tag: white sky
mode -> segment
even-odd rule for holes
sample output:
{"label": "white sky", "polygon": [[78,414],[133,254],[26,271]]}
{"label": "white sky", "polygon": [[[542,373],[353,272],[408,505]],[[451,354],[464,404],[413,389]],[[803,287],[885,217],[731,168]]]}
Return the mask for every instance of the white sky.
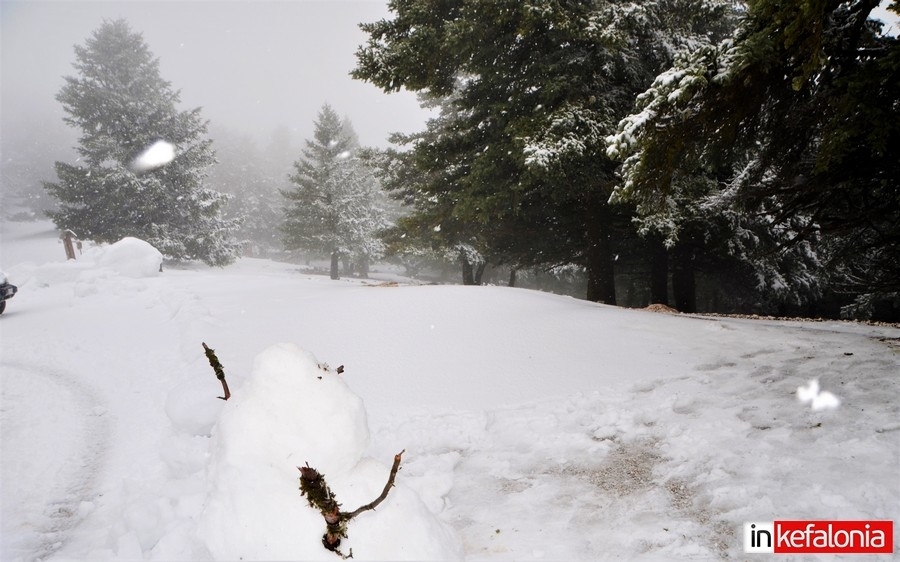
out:
{"label": "white sky", "polygon": [[883,30],[882,30],[885,35],[896,37],[900,34],[900,16],[887,10],[887,8],[890,4],[892,0],[882,0],[881,4],[870,13],[872,18],[880,20],[885,24]]}
{"label": "white sky", "polygon": [[363,145],[385,146],[387,134],[396,131],[411,132],[422,129],[427,116],[410,92],[387,95],[373,85],[351,79],[348,74],[355,65],[355,51],[367,38],[356,24],[389,17],[385,1],[248,1],[109,1],[103,2],[30,0],[1,0],[0,5],[0,108],[1,130],[24,126],[23,122],[60,123],[64,112],[54,98],[63,83],[63,75],[74,75],[74,44],[82,45],[104,19],[126,18],[134,31],[141,32],[152,53],[160,59],[161,76],[181,91],[182,109],[203,107],[202,115],[214,126],[247,131],[263,145],[276,127],[285,126],[292,131],[296,144],[311,136],[313,122],[322,104],[327,101],[339,114],[350,117]]}

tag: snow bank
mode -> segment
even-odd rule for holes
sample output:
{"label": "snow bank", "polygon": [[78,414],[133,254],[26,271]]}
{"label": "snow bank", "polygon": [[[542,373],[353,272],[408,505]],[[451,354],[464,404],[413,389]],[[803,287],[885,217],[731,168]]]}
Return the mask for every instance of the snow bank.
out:
{"label": "snow bank", "polygon": [[96,246],[88,249],[76,259],[63,262],[52,262],[39,265],[28,263],[18,265],[10,270],[10,274],[21,287],[33,282],[39,287],[47,287],[67,283],[92,283],[100,278],[122,277],[136,279],[153,277],[159,274],[163,258],[161,253],[149,243],[133,237],[127,237],[113,244]]}
{"label": "snow bank", "polygon": [[[209,479],[210,495],[199,525],[198,535],[216,559],[304,559],[337,560],[336,555],[324,549],[320,541],[326,525],[320,513],[300,494],[298,467],[307,463],[324,475],[345,511],[375,500],[387,480],[390,467],[363,456],[370,436],[362,400],[352,392],[338,374],[321,364],[310,354],[290,344],[278,344],[265,351],[255,360],[251,377],[233,394],[214,429]],[[377,510],[364,513],[349,523],[348,536],[340,548],[360,559],[461,559],[461,547],[450,531],[431,514],[415,493],[399,482]]]}
{"label": "snow bank", "polygon": [[94,258],[98,266],[105,268],[125,277],[139,278],[152,277],[158,275],[162,261],[162,254],[150,244],[142,240],[131,237],[127,237],[111,245],[92,248],[86,255],[87,259]]}

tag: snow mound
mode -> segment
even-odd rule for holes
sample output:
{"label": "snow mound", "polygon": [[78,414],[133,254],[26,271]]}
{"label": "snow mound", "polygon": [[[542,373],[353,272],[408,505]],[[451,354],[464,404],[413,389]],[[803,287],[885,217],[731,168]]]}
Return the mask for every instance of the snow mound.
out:
{"label": "snow mound", "polygon": [[[68,283],[95,284],[98,279],[121,277],[136,279],[153,277],[159,274],[163,258],[162,254],[150,244],[137,238],[127,237],[111,245],[100,245],[88,249],[76,259],[63,262],[51,262],[40,265],[29,263],[20,264],[11,269],[10,273],[18,285],[24,286],[32,282],[39,287],[48,287]],[[93,292],[82,287],[78,294],[87,294]]]}
{"label": "snow mound", "polygon": [[[389,467],[363,455],[370,437],[363,401],[353,393],[339,375],[293,344],[277,344],[256,357],[250,379],[234,392],[213,429],[212,457],[210,461],[210,496],[198,526],[199,536],[216,559],[304,559],[337,560],[336,555],[324,549],[320,541],[326,525],[320,513],[300,494],[298,467],[307,464],[322,473],[346,512],[375,499],[388,479]],[[376,511],[365,512],[351,521],[341,548],[346,554],[351,548],[357,559],[461,559],[462,549],[454,534],[435,518],[415,493],[399,482]]]}
{"label": "snow mound", "polygon": [[158,275],[162,261],[162,255],[157,249],[147,242],[133,237],[127,237],[111,245],[92,248],[86,256],[93,256],[97,265],[115,272],[122,276],[136,278],[152,277]]}

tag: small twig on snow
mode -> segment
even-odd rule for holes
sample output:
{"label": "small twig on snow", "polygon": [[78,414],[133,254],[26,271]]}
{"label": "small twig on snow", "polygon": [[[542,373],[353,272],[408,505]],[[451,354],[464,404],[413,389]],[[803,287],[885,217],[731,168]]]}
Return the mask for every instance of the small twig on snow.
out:
{"label": "small twig on snow", "polygon": [[224,393],[224,397],[216,397],[226,401],[231,397],[231,394],[226,381],[224,370],[213,349],[209,348],[204,341],[202,345],[205,351],[205,353],[217,377],[220,381],[223,387]]}

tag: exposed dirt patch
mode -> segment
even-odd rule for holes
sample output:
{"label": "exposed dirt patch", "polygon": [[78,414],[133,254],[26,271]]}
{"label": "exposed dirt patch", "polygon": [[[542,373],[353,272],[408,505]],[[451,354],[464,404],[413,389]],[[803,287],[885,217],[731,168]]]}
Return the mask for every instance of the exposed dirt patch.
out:
{"label": "exposed dirt patch", "polygon": [[892,349],[900,351],[900,338],[880,337],[875,339],[880,342],[883,343]]}
{"label": "exposed dirt patch", "polygon": [[666,490],[669,492],[671,505],[679,512],[705,527],[709,528],[710,532],[705,534],[705,540],[712,549],[717,552],[720,558],[728,558],[729,546],[735,543],[735,530],[732,524],[715,518],[713,513],[709,508],[702,506],[697,497],[697,491],[684,480],[676,478],[665,483]]}
{"label": "exposed dirt patch", "polygon": [[611,495],[622,496],[634,494],[650,488],[653,484],[653,470],[663,460],[661,456],[655,449],[655,445],[651,443],[629,443],[622,445],[615,449],[605,458],[603,463],[595,467],[573,466],[567,466],[560,469],[559,473],[585,480],[594,486]]}
{"label": "exposed dirt patch", "polygon": [[702,312],[689,314],[690,317],[703,318],[731,318],[772,321],[797,322],[810,322],[814,323],[827,322],[838,322],[850,324],[859,324],[880,327],[887,327],[900,328],[900,323],[868,320],[844,319],[813,317],[796,317],[750,314],[726,313]]}
{"label": "exposed dirt patch", "polygon": [[664,304],[658,303],[654,303],[656,304],[651,304],[643,309],[644,310],[652,312],[664,313],[679,314],[679,311],[671,307]]}

